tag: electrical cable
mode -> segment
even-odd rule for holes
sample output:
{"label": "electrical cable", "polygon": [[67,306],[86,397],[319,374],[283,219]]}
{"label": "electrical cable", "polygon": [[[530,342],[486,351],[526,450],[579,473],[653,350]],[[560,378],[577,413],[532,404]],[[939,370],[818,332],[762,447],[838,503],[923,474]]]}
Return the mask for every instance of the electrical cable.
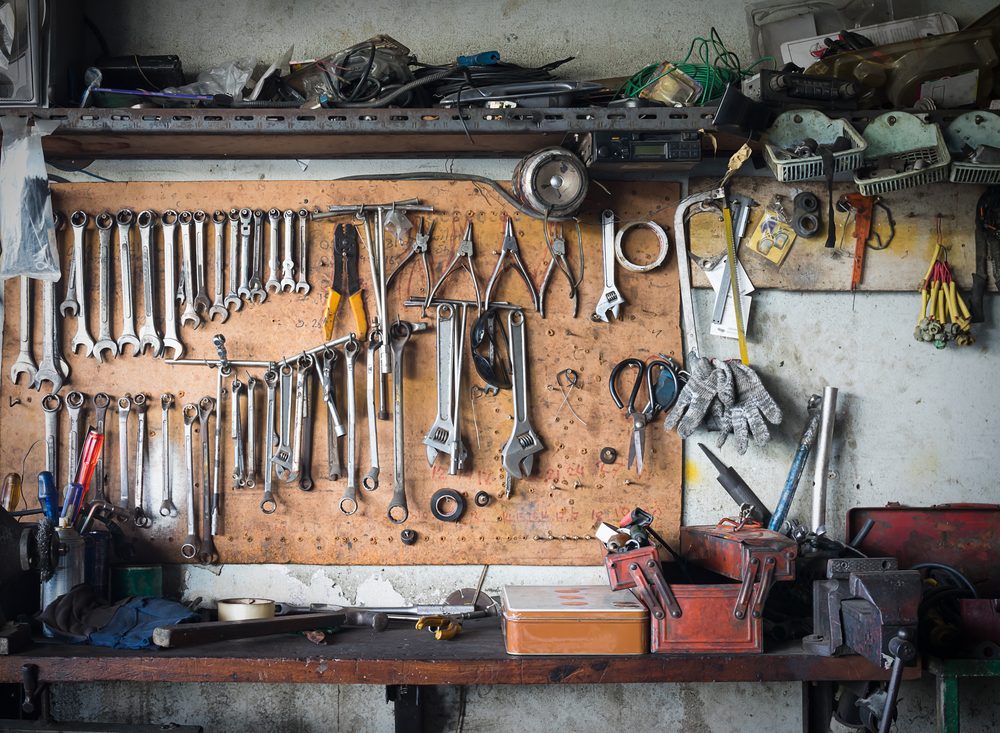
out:
{"label": "electrical cable", "polygon": [[[419,68],[413,75],[419,80],[428,79],[428,84],[439,82],[431,91],[432,95],[440,98],[454,94],[462,94],[467,91],[487,86],[546,81],[553,78],[552,71],[575,58],[569,57],[536,67],[524,67],[516,64],[500,62],[488,65],[456,66],[439,66],[424,64],[416,64]],[[447,73],[437,76],[442,70]]]}
{"label": "electrical cable", "polygon": [[962,584],[972,595],[973,598],[979,598],[978,593],[969,579],[957,569],[953,566],[937,562],[923,562],[912,565],[911,569],[918,570],[939,570],[947,573]]}

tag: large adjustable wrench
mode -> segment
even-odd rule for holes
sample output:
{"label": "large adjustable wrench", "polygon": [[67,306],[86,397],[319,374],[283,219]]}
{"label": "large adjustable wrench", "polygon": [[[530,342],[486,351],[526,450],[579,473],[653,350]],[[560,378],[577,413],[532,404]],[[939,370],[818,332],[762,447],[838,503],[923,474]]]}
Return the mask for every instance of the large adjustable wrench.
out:
{"label": "large adjustable wrench", "polygon": [[15,361],[11,368],[10,379],[16,385],[21,374],[27,374],[29,387],[34,383],[38,367],[35,363],[32,352],[32,322],[31,279],[21,275],[20,279],[20,298],[19,319],[20,323],[19,340],[19,352]]}
{"label": "large adjustable wrench", "polygon": [[216,316],[220,316],[220,323],[224,323],[230,315],[224,300],[224,289],[225,285],[224,278],[224,240],[227,217],[224,211],[216,210],[212,217],[214,232],[214,298],[209,311],[210,320],[214,321]]}
{"label": "large adjustable wrench", "polygon": [[260,304],[265,303],[268,294],[263,285],[263,224],[264,212],[258,209],[253,211],[253,247],[252,270],[249,282],[250,300]]}
{"label": "large adjustable wrench", "polygon": [[139,355],[149,348],[155,358],[161,357],[163,350],[163,344],[155,324],[154,295],[154,266],[152,246],[152,234],[156,219],[156,213],[150,210],[143,210],[138,217],[141,246],[143,288],[143,321],[139,329],[140,348],[134,354]]}
{"label": "large adjustable wrench", "polygon": [[41,403],[45,416],[46,470],[50,472],[55,480],[58,476],[58,438],[59,416],[62,406],[62,399],[56,394],[52,393],[44,396]]}
{"label": "large adjustable wrench", "polygon": [[620,316],[620,310],[625,301],[617,287],[615,280],[615,265],[616,261],[614,240],[615,236],[614,227],[615,219],[614,212],[610,210],[604,210],[601,215],[602,233],[602,252],[604,287],[601,298],[595,307],[595,320],[609,322],[609,314],[617,320]]}
{"label": "large adjustable wrench", "polygon": [[103,363],[102,353],[106,351],[110,352],[111,357],[117,357],[119,351],[117,342],[112,337],[111,326],[111,240],[114,217],[109,212],[103,212],[96,217],[95,223],[98,229],[99,239],[99,326],[98,338],[92,353],[99,363]]}
{"label": "large adjustable wrench", "polygon": [[118,212],[116,219],[119,240],[122,319],[122,328],[117,343],[119,353],[124,354],[124,349],[126,345],[132,346],[135,355],[140,354],[140,342],[135,330],[134,305],[131,260],[130,232],[134,216],[133,212],[128,209],[123,209]]}
{"label": "large adjustable wrench", "polygon": [[135,470],[135,486],[134,497],[135,503],[133,517],[134,524],[138,527],[145,528],[151,525],[151,517],[145,510],[145,472],[146,438],[147,434],[146,419],[148,404],[147,396],[143,393],[137,393],[133,399],[133,403],[138,417]]}
{"label": "large adjustable wrench", "polygon": [[184,309],[181,315],[181,327],[190,323],[195,331],[201,326],[202,321],[196,310],[194,302],[195,282],[195,276],[192,234],[192,225],[193,217],[190,211],[182,211],[177,218],[181,229],[183,263],[182,267],[184,298]]}
{"label": "large adjustable wrench", "polygon": [[239,295],[240,283],[240,261],[239,257],[240,251],[239,240],[240,212],[234,208],[228,212],[229,260],[229,289],[223,302],[227,309],[232,305],[236,311],[241,310],[243,302]]}
{"label": "large adjustable wrench", "polygon": [[88,328],[87,317],[87,299],[88,292],[85,286],[85,262],[84,253],[88,218],[86,213],[82,211],[76,211],[71,215],[70,222],[73,229],[74,239],[73,257],[70,275],[75,293],[75,300],[68,311],[69,294],[60,309],[64,317],[68,312],[77,317],[77,329],[71,344],[72,353],[78,353],[81,346],[85,348],[84,356],[90,356],[93,352],[95,344]]}
{"label": "large adjustable wrench", "polygon": [[193,424],[198,417],[198,406],[192,402],[183,406],[182,414],[184,426],[186,484],[185,488],[186,494],[187,536],[181,548],[181,555],[188,559],[192,559],[197,555],[199,548],[199,539],[196,528],[197,526],[194,499],[195,488],[193,442]]}
{"label": "large adjustable wrench", "polygon": [[161,491],[162,499],[159,512],[162,517],[174,517],[178,516],[178,510],[173,501],[173,487],[171,473],[171,444],[169,430],[169,413],[175,402],[174,394],[165,393],[160,396],[161,412],[161,442],[162,446],[161,457],[162,486]]}
{"label": "large adjustable wrench", "polygon": [[280,284],[281,292],[294,292],[296,285],[294,274],[293,241],[293,220],[295,215],[292,210],[285,210],[283,214],[284,223],[282,277]]}
{"label": "large adjustable wrench", "polygon": [[309,294],[311,287],[308,282],[308,254],[307,231],[307,224],[309,217],[309,212],[305,209],[300,209],[297,214],[298,224],[298,252],[299,256],[298,271],[295,287],[295,292],[303,294]]}
{"label": "large adjustable wrench", "polygon": [[93,478],[95,486],[95,498],[100,501],[106,501],[106,495],[105,488],[107,480],[105,469],[106,423],[106,414],[111,402],[110,396],[102,391],[94,395],[96,429],[102,438],[102,446],[97,461]]}
{"label": "large adjustable wrench", "polygon": [[205,231],[208,215],[204,210],[196,210],[193,215],[193,219],[195,231],[195,283],[194,308],[200,314],[207,313],[211,307],[211,301],[207,296],[206,250]]}
{"label": "large adjustable wrench", "polygon": [[261,511],[266,514],[270,514],[276,511],[277,506],[273,496],[273,480],[274,472],[272,462],[272,456],[276,442],[276,437],[274,429],[276,390],[278,382],[278,373],[271,368],[264,373],[264,380],[266,391],[266,408],[264,438],[264,446],[263,481],[264,491],[260,506]]}
{"label": "large adjustable wrench", "polygon": [[512,434],[502,452],[502,463],[507,475],[507,494],[509,495],[512,485],[512,479],[522,479],[533,472],[534,455],[544,449],[542,442],[532,426],[528,414],[529,406],[527,370],[528,366],[526,350],[524,313],[518,309],[508,313],[508,319],[512,372],[512,388],[514,415],[514,424]]}
{"label": "large adjustable wrench", "polygon": [[127,395],[118,399],[119,443],[119,506],[124,509],[128,509],[129,503],[128,445],[128,419],[131,409],[131,398]]}
{"label": "large adjustable wrench", "polygon": [[[356,452],[357,413],[355,387],[355,364],[360,352],[360,344],[352,333],[349,339],[344,346],[344,354],[346,363],[347,441],[347,453],[346,462],[347,480],[344,494],[340,502],[340,508],[343,513],[349,515],[354,514],[357,510],[357,475]],[[369,414],[369,420],[374,419]]]}
{"label": "large adjustable wrench", "polygon": [[448,304],[437,305],[436,320],[436,338],[437,408],[435,420],[423,440],[429,465],[433,466],[438,454],[449,452],[455,428],[455,420],[453,412],[454,395],[453,378],[455,374],[454,368],[456,325],[457,321],[454,307]]}
{"label": "large adjustable wrench", "polygon": [[72,391],[67,395],[65,403],[69,417],[69,431],[67,443],[67,485],[72,484],[75,480],[79,459],[81,411],[85,402],[85,397],[80,391]]}
{"label": "large adjustable wrench", "polygon": [[178,215],[176,211],[170,209],[161,214],[161,225],[163,233],[164,251],[164,289],[163,293],[164,327],[163,346],[172,350],[171,359],[180,359],[184,352],[184,348],[178,337],[176,305],[175,301],[176,281],[176,266],[175,237]]}
{"label": "large adjustable wrench", "polygon": [[281,212],[275,208],[271,208],[268,213],[268,250],[269,254],[268,261],[268,277],[264,288],[269,292],[276,293],[280,292],[282,288],[278,277],[279,259],[279,224],[281,217]]}

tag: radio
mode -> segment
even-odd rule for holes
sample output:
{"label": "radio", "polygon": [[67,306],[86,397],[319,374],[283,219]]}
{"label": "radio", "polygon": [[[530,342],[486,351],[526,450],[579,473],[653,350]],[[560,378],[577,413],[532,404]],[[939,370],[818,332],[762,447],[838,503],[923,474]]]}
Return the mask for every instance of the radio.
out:
{"label": "radio", "polygon": [[676,132],[595,132],[579,146],[581,155],[590,168],[610,170],[650,169],[687,169],[701,160],[701,140],[698,131],[680,131]]}

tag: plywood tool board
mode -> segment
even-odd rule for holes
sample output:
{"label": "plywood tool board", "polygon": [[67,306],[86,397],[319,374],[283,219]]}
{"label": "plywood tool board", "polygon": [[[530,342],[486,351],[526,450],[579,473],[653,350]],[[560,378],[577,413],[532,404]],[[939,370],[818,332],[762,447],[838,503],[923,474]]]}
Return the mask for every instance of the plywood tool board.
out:
{"label": "plywood tool board", "polygon": [[[385,514],[392,491],[393,423],[379,421],[381,485],[375,492],[358,491],[360,510],[350,517],[338,510],[346,480],[326,481],[326,421],[314,381],[313,492],[275,482],[278,512],[265,516],[259,509],[262,487],[234,490],[229,479],[232,463],[228,401],[224,406],[222,428],[223,528],[216,542],[221,562],[284,562],[334,564],[442,564],[469,563],[592,564],[600,560],[598,542],[585,539],[599,519],[616,519],[637,505],[653,512],[664,535],[676,537],[681,515],[681,445],[675,435],[664,432],[660,419],[649,427],[645,472],[639,477],[626,468],[630,422],[609,398],[607,380],[612,366],[627,356],[680,355],[678,288],[673,250],[664,267],[644,275],[618,270],[618,286],[627,302],[620,323],[593,323],[589,318],[602,290],[599,212],[610,205],[621,220],[653,218],[667,227],[678,197],[676,184],[609,184],[607,191],[596,185],[581,216],[585,262],[578,317],[572,318],[566,280],[557,271],[546,299],[546,319],[529,310],[527,320],[531,420],[547,449],[536,456],[534,476],[516,483],[513,496],[504,500],[500,453],[512,429],[510,391],[470,401],[469,385],[480,383],[466,353],[461,425],[471,456],[464,473],[448,476],[445,455],[429,468],[422,439],[433,421],[436,396],[434,331],[414,335],[407,347],[405,389],[406,476],[410,517],[404,525],[391,524]],[[487,186],[454,182],[259,182],[107,183],[54,185],[54,208],[68,213],[81,208],[91,215],[86,254],[90,329],[97,331],[97,234],[92,221],[96,213],[121,209],[228,210],[233,207],[294,209],[417,198],[434,206],[436,227],[430,243],[433,283],[448,264],[469,220],[474,223],[475,265],[483,289],[497,259],[506,215],[513,215],[522,255],[537,287],[550,260],[539,221],[518,214]],[[92,395],[103,391],[115,397],[143,392],[149,395],[146,509],[154,515],[151,529],[129,528],[138,537],[139,559],[178,562],[185,531],[185,477],[181,405],[216,393],[216,371],[202,366],[171,366],[162,359],[126,355],[103,363],[68,352],[76,320],[62,322],[62,342],[72,373],[62,395],[78,389],[89,397],[84,421],[93,423]],[[263,305],[246,305],[224,324],[179,329],[188,358],[215,359],[212,335],[225,334],[231,359],[276,360],[322,343],[321,321],[330,277],[334,223],[348,219],[309,223],[311,293],[270,295]],[[43,436],[42,395],[8,380],[18,348],[18,282],[6,283],[6,317],[0,421],[0,455],[6,470],[19,470],[28,447]],[[158,515],[162,491],[159,395],[173,392],[179,405],[170,413],[170,463],[179,518],[165,520]],[[388,313],[419,321],[419,309],[399,309],[406,296],[425,294],[420,263],[407,267],[388,295]],[[428,510],[431,494],[444,486],[461,491],[469,507],[459,523],[437,521]],[[361,477],[369,465],[362,360],[356,386],[359,411],[357,458]],[[118,496],[118,425],[109,411],[106,462],[110,498]],[[504,276],[494,298],[529,305],[528,294],[514,272]],[[579,372],[581,388],[570,393],[576,419],[556,385],[556,373],[569,367]],[[656,251],[652,234],[636,229],[628,244],[636,262]],[[132,228],[132,265],[138,321],[142,315],[138,231]],[[468,277],[462,273],[448,280],[442,296],[472,298]],[[36,472],[44,466],[44,451],[36,447],[27,462],[25,487],[32,496]],[[367,253],[362,245],[360,272],[369,315],[373,314]],[[387,236],[387,273],[409,250]],[[350,311],[344,302],[337,317],[335,337],[354,330]],[[575,273],[580,272],[575,233],[566,226],[567,251]],[[206,253],[210,294],[214,281],[212,224],[208,224]],[[35,360],[41,357],[40,298],[35,297]],[[600,463],[599,451],[614,446],[620,456],[613,466]],[[65,273],[73,236],[66,230],[60,238]],[[136,417],[131,416],[130,473],[134,478]],[[418,532],[417,544],[404,547],[399,538],[403,527]],[[113,335],[120,333],[120,298],[114,289]],[[162,279],[155,286],[156,313],[162,332]],[[472,497],[481,490],[494,496],[488,507],[475,507]],[[60,485],[65,481],[66,440],[60,443]],[[194,435],[196,481],[200,484],[198,423]],[[340,372],[338,401],[344,415],[344,372]],[[117,235],[112,242],[114,275],[118,282]],[[263,423],[264,389],[257,391],[258,415]],[[158,271],[162,273],[162,238],[157,229]],[[262,376],[263,369],[238,370],[239,377]],[[59,431],[65,439],[69,419],[63,410]],[[341,439],[341,460],[346,462],[346,441]]]}

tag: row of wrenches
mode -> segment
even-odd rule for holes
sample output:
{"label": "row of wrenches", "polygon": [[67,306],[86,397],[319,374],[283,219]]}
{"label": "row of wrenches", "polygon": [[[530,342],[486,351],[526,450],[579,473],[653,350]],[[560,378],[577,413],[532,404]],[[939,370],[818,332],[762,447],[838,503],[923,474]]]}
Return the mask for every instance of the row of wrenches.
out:
{"label": "row of wrenches", "polygon": [[[252,210],[244,208],[212,213],[168,210],[161,215],[147,209],[136,216],[130,209],[99,214],[94,220],[99,236],[99,326],[96,341],[90,333],[87,314],[86,235],[89,219],[85,211],[76,211],[68,218],[73,232],[73,248],[64,298],[57,306],[54,283],[42,282],[43,357],[37,366],[33,354],[31,280],[21,277],[19,353],[10,373],[13,384],[25,373],[30,386],[38,390],[47,381],[57,393],[69,377],[69,367],[62,353],[58,316],[76,318],[76,331],[71,342],[71,351],[103,361],[105,353],[115,358],[130,346],[135,356],[148,352],[158,358],[171,348],[171,359],[180,358],[185,351],[178,334],[177,303],[183,305],[179,325],[199,329],[205,315],[210,320],[227,321],[231,307],[241,311],[244,302],[263,303],[269,293],[290,292],[308,294],[308,210]],[[134,222],[140,234],[143,314],[138,329],[135,322],[130,237]],[[112,269],[112,234],[116,227],[118,235],[120,294],[122,323],[118,339],[113,338],[111,325]],[[158,224],[163,232],[163,334],[156,323],[155,284],[156,255],[154,230]],[[206,229],[210,217],[214,228],[214,300],[208,297]],[[269,239],[268,276],[264,280],[263,225],[267,218]],[[181,278],[177,280],[176,230],[181,232]],[[227,228],[229,240],[229,265],[228,292],[225,274],[225,240]],[[57,213],[56,228],[62,230],[64,218]]]}

